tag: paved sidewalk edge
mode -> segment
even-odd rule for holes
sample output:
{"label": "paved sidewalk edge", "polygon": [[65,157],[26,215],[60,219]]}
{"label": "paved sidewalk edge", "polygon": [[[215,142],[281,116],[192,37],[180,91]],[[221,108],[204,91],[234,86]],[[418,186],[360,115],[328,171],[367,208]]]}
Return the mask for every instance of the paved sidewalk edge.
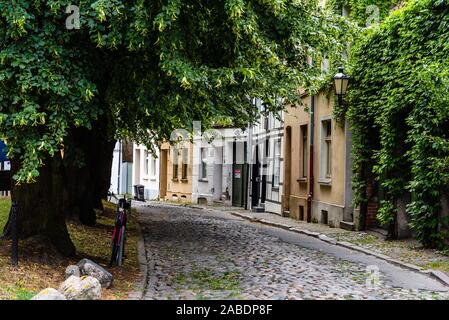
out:
{"label": "paved sidewalk edge", "polygon": [[139,266],[142,274],[142,277],[140,281],[136,286],[136,290],[130,293],[128,297],[129,300],[142,300],[145,294],[146,286],[147,285],[148,271],[146,255],[146,250],[144,244],[143,232],[137,218],[136,226],[137,232],[139,237],[137,245],[137,250]]}
{"label": "paved sidewalk edge", "polygon": [[424,270],[420,267],[412,264],[406,263],[383,254],[377,253],[351,243],[343,241],[339,241],[326,235],[295,227],[286,224],[282,224],[249,216],[236,212],[229,211],[230,214],[244,219],[253,222],[271,226],[313,237],[325,242],[363,253],[369,255],[374,256],[390,263],[407,269],[416,272],[422,273],[432,277],[440,282],[444,285],[449,287],[449,277],[440,271],[434,270]]}

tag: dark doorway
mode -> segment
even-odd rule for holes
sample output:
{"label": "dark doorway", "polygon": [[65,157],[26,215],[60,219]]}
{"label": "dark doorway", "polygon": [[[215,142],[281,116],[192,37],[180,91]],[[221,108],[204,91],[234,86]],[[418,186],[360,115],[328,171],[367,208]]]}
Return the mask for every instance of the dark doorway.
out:
{"label": "dark doorway", "polygon": [[239,207],[245,207],[246,209],[247,204],[246,200],[247,196],[248,176],[248,168],[246,158],[246,142],[233,142],[233,155],[232,178],[232,205]]}
{"label": "dark doorway", "polygon": [[259,206],[260,194],[260,170],[259,151],[259,147],[260,146],[256,145],[255,152],[255,163],[252,164],[252,176],[251,201],[252,207],[256,207]]}
{"label": "dark doorway", "polygon": [[291,128],[289,125],[286,129],[285,136],[285,151],[284,174],[284,212],[288,215],[290,214],[290,210],[291,176]]}

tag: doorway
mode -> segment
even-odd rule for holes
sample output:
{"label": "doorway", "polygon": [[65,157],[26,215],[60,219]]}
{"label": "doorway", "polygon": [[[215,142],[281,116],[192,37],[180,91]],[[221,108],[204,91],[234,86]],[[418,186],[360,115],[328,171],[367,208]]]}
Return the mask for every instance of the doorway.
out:
{"label": "doorway", "polygon": [[232,205],[239,207],[245,207],[246,209],[247,203],[246,199],[247,195],[247,190],[248,170],[246,162],[246,150],[247,146],[246,142],[239,142],[233,141],[233,154],[232,177]]}
{"label": "doorway", "polygon": [[289,125],[286,129],[285,138],[285,152],[284,175],[284,211],[290,211],[290,205],[291,183],[291,128]]}
{"label": "doorway", "polygon": [[259,206],[260,194],[260,170],[259,151],[259,147],[260,146],[256,145],[255,150],[255,163],[252,164],[252,175],[251,182],[252,180],[251,192],[251,203],[252,207],[257,207]]}
{"label": "doorway", "polygon": [[162,151],[161,149],[160,162],[160,198],[163,199],[166,197],[167,193],[167,167],[168,153],[168,149],[163,149]]}

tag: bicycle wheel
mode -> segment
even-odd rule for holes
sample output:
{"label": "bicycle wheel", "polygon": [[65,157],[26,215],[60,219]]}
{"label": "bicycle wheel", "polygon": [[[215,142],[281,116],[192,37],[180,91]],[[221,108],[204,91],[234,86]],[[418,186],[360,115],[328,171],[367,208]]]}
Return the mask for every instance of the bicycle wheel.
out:
{"label": "bicycle wheel", "polygon": [[122,266],[123,262],[124,250],[125,232],[125,228],[123,225],[121,229],[121,234],[119,247],[118,249],[117,264],[118,266]]}
{"label": "bicycle wheel", "polygon": [[114,244],[112,246],[112,251],[111,258],[109,266],[112,267],[114,263],[115,262],[117,261],[118,251],[119,248],[118,245]]}

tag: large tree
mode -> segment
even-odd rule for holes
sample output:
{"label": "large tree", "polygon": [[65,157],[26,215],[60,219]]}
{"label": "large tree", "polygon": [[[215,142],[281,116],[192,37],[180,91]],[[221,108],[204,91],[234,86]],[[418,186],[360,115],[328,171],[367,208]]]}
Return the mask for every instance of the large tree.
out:
{"label": "large tree", "polygon": [[[65,216],[77,217],[82,223],[95,223],[94,208],[100,206],[100,200],[108,186],[108,174],[114,138],[126,137],[148,145],[168,138],[174,128],[190,128],[196,119],[208,127],[215,118],[231,118],[238,126],[255,120],[258,111],[251,103],[251,97],[260,97],[264,102],[266,112],[280,110],[277,97],[282,97],[286,103],[297,103],[297,87],[315,88],[316,80],[323,80],[319,62],[324,57],[336,62],[344,49],[346,25],[340,19],[322,10],[314,0],[82,0],[75,4],[80,8],[80,29],[66,29],[67,9],[71,1],[45,0],[0,0],[0,133],[12,158],[15,184],[13,196],[19,203],[20,213],[19,231],[22,236],[45,235],[66,255],[75,252],[65,225]],[[310,57],[315,63],[307,63]]]}

